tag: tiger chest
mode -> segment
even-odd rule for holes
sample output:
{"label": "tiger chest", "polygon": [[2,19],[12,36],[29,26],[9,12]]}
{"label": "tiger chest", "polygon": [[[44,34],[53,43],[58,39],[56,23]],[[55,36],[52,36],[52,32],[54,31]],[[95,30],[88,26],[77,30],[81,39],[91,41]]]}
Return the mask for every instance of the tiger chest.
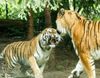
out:
{"label": "tiger chest", "polygon": [[45,63],[49,60],[50,51],[47,51],[45,52],[41,50],[37,50],[34,55],[36,60],[39,66],[40,65],[41,65]]}

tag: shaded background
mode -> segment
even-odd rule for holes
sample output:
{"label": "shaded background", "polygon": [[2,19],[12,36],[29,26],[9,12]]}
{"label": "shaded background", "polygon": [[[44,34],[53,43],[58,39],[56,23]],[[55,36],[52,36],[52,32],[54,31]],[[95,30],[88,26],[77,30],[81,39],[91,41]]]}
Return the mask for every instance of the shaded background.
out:
{"label": "shaded background", "polygon": [[[80,14],[84,16],[88,19],[96,20],[100,20],[100,0],[62,0],[0,0],[0,53],[6,45],[12,42],[13,42],[21,40],[28,40],[37,35],[45,28],[47,27],[51,27],[56,28],[55,20],[56,20],[57,13],[61,7],[62,8],[73,10],[76,11]],[[45,78],[66,78],[74,67],[78,60],[78,58],[75,53],[71,40],[71,38],[67,35],[63,37],[65,39],[53,50],[44,72],[44,74]],[[97,78],[99,78],[100,74],[100,61],[96,61],[97,73]],[[15,69],[19,71],[13,71],[12,75],[16,76],[20,76],[19,74],[20,71],[17,69],[18,67]],[[3,71],[1,69],[0,72],[0,78],[2,78],[2,76],[1,76]],[[86,78],[86,74],[84,73],[82,76],[82,78]],[[0,63],[0,69],[2,68],[2,64]],[[18,75],[15,75],[16,74]]]}

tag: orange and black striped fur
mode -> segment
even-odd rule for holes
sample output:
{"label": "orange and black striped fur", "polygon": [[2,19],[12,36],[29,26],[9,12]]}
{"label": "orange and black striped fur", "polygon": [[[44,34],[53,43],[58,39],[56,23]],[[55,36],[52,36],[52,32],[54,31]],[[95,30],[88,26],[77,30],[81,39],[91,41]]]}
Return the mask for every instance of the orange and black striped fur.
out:
{"label": "orange and black striped fur", "polygon": [[77,54],[79,58],[79,60],[74,70],[73,70],[68,78],[77,78],[81,75],[79,74],[83,71],[83,67],[84,68],[87,74],[88,78],[96,78],[95,67],[94,60],[100,59],[100,21],[96,21],[88,20],[82,16],[81,16],[77,13],[73,11],[69,10],[62,9],[58,12],[57,17],[56,23],[57,25],[57,30],[64,34],[64,33],[68,33],[71,38],[72,38],[72,42]]}
{"label": "orange and black striped fur", "polygon": [[6,46],[1,54],[1,57],[4,57],[5,62],[9,68],[15,67],[17,65],[15,64],[20,64],[22,68],[23,67],[26,66],[30,66],[35,76],[35,78],[43,78],[42,73],[44,69],[45,65],[49,58],[49,56],[51,52],[52,48],[53,48],[58,44],[61,39],[60,35],[57,32],[54,28],[46,28],[45,30],[41,32],[38,36],[28,41],[22,41],[14,42],[10,44],[9,44]]}

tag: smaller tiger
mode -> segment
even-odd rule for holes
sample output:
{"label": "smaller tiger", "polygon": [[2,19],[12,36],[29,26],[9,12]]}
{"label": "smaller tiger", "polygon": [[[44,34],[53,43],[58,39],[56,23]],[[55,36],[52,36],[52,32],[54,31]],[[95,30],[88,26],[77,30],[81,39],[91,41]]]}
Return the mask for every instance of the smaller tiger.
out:
{"label": "smaller tiger", "polygon": [[[47,28],[43,30],[39,35],[28,41],[22,41],[14,42],[10,44],[9,44],[4,48],[3,52],[2,52],[0,57],[4,58],[2,57],[4,57],[5,62],[9,68],[12,68],[16,66],[16,64],[20,64],[21,65],[21,69],[22,71],[25,67],[26,66],[30,66],[34,74],[35,78],[43,78],[43,75],[42,74],[47,61],[49,60],[49,58],[51,51],[61,40],[61,36],[57,33],[56,29],[52,28]],[[26,71],[28,70],[23,70]]]}

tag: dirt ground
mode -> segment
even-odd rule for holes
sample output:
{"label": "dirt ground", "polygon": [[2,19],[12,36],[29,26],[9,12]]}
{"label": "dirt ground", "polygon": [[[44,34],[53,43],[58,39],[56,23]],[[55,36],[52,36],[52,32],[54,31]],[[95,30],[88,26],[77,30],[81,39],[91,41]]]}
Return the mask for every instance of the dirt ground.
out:
{"label": "dirt ground", "polygon": [[[78,59],[74,53],[70,51],[73,51],[71,47],[69,46],[71,45],[68,45],[65,47],[66,44],[64,42],[63,46],[62,44],[57,46],[53,51],[50,57],[50,59],[47,64],[43,74],[44,76],[44,78],[67,78],[69,75],[71,71],[75,66],[76,62],[77,64]],[[0,39],[0,52],[2,51],[5,46],[9,43],[12,43],[10,42],[21,40],[19,39]],[[26,77],[22,74],[21,73],[18,67],[17,67],[13,69],[11,73],[11,74],[13,77],[14,78],[28,78]],[[97,78],[100,78],[100,60],[98,61],[96,61],[96,70]],[[3,72],[2,67],[3,67],[1,63],[0,64],[0,78],[5,78],[1,75],[3,75]],[[81,77],[79,78],[87,78],[86,74],[84,73],[86,72],[82,73]]]}

